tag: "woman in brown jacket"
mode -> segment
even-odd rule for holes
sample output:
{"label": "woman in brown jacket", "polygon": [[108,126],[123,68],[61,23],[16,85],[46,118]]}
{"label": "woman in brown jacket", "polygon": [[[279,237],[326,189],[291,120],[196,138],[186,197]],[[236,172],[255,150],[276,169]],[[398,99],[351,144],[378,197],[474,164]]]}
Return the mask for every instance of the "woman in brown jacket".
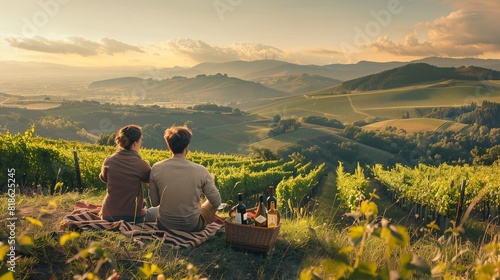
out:
{"label": "woman in brown jacket", "polygon": [[158,211],[158,207],[145,208],[145,202],[143,192],[142,183],[149,183],[149,180],[151,168],[149,164],[141,158],[138,152],[142,143],[142,135],[141,128],[136,125],[127,125],[119,130],[116,135],[115,140],[117,147],[117,152],[110,156],[107,156],[102,165],[101,172],[98,177],[107,184],[107,192],[102,204],[101,216],[104,220],[111,221],[123,220],[129,222],[144,222],[155,221]]}

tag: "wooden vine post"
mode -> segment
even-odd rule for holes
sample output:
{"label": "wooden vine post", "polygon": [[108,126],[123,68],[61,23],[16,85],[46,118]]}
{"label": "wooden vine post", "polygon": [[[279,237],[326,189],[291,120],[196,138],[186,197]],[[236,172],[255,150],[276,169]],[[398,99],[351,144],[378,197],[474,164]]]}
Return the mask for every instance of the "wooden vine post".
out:
{"label": "wooden vine post", "polygon": [[462,214],[463,205],[465,192],[466,182],[466,180],[463,180],[461,185],[460,196],[457,207],[456,219],[456,223],[458,224]]}
{"label": "wooden vine post", "polygon": [[83,186],[81,176],[80,168],[79,163],[78,156],[76,151],[73,151],[74,159],[75,163],[75,167],[76,177],[78,185],[78,189],[79,193],[83,193]]}

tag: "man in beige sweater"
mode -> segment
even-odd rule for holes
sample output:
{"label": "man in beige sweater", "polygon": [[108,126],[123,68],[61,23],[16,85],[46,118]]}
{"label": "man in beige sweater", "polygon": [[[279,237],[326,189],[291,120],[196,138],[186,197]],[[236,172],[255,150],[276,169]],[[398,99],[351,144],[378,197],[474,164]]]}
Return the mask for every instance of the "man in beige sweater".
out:
{"label": "man in beige sweater", "polygon": [[[175,229],[189,232],[200,231],[211,222],[217,208],[221,203],[221,199],[220,194],[214,183],[212,176],[204,166],[192,162],[186,159],[189,146],[192,137],[192,133],[190,129],[184,126],[173,126],[165,131],[164,138],[169,149],[172,153],[171,158],[155,163],[152,167],[150,178],[149,193],[152,206],[159,205],[158,222],[159,229]],[[207,200],[201,204],[200,201],[202,195],[206,196]]]}

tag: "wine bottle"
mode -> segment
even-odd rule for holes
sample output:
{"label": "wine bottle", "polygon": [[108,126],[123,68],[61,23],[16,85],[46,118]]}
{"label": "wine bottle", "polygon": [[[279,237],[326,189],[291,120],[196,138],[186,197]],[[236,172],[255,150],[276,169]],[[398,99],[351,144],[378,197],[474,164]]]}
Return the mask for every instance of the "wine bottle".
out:
{"label": "wine bottle", "polygon": [[240,193],[238,193],[238,204],[236,208],[236,223],[241,224],[248,224],[247,217],[247,212],[246,207],[243,203],[242,194]]}
{"label": "wine bottle", "polygon": [[277,200],[274,194],[274,190],[273,186],[269,186],[269,196],[267,198],[267,208],[270,209],[271,205],[270,207],[270,202],[274,202],[275,204],[275,208],[277,208]]}
{"label": "wine bottle", "polygon": [[278,212],[275,208],[275,202],[271,200],[270,205],[271,205],[270,208],[267,213],[267,227],[270,228],[274,228],[278,226],[279,220]]}
{"label": "wine bottle", "polygon": [[267,211],[266,207],[264,203],[264,196],[262,195],[260,195],[259,200],[259,205],[258,203],[256,214],[255,221],[254,225],[262,227],[267,227]]}

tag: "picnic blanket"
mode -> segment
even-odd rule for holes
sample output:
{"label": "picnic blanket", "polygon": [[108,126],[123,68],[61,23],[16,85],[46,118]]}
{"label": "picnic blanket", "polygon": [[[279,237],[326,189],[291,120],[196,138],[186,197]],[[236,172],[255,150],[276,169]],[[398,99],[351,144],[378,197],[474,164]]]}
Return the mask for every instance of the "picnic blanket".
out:
{"label": "picnic blanket", "polygon": [[61,229],[76,230],[117,230],[125,235],[135,239],[160,240],[164,243],[175,248],[183,248],[191,246],[195,247],[200,245],[214,235],[218,230],[224,226],[224,221],[222,218],[215,216],[211,223],[206,226],[206,228],[198,232],[185,232],[177,230],[162,230],[158,229],[156,222],[142,222],[137,224],[123,221],[123,220],[112,222],[104,220],[98,215],[101,207],[97,205],[87,204],[81,202],[77,202],[71,214],[64,217],[61,225]]}

